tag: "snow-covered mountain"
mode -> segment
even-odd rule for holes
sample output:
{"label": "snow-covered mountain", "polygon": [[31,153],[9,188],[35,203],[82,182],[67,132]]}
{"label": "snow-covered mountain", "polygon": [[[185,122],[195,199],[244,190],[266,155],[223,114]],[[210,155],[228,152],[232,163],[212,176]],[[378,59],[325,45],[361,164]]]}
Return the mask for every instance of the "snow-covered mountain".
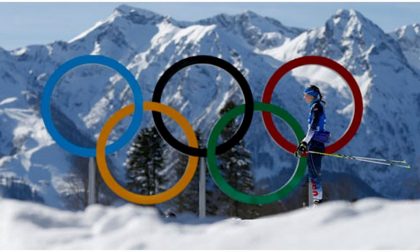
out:
{"label": "snow-covered mountain", "polygon": [[233,16],[224,14],[217,15],[217,16],[199,21],[198,23],[204,25],[216,25],[234,35],[239,35],[239,39],[245,39],[252,48],[250,49],[257,49],[262,50],[280,46],[304,31],[303,29],[287,27],[277,20],[267,17],[263,18],[259,15],[251,11],[247,11],[242,14]]}
{"label": "snow-covered mountain", "polygon": [[[170,65],[185,57],[201,54],[213,55],[229,61],[245,75],[252,88],[255,100],[260,100],[263,89],[271,74],[286,61],[304,55],[324,55],[339,62],[352,72],[358,81],[364,97],[365,111],[363,123],[354,139],[342,152],[350,154],[408,160],[415,167],[409,170],[362,164],[349,161],[326,159],[325,171],[350,173],[359,177],[380,194],[393,198],[420,197],[419,151],[415,143],[419,140],[420,116],[420,77],[406,55],[408,50],[361,14],[352,10],[340,10],[321,27],[309,30],[288,27],[276,20],[249,11],[233,16],[223,14],[194,22],[183,22],[145,10],[123,5],[115,9],[110,16],[68,42],[59,41],[46,45],[29,46],[10,51],[0,50],[0,80],[1,84],[0,103],[0,173],[4,176],[22,177],[42,193],[47,204],[60,206],[59,195],[67,189],[61,178],[74,164],[72,156],[55,144],[46,131],[39,114],[39,102],[45,81],[60,64],[76,56],[88,54],[97,54],[113,57],[126,66],[138,78],[145,100],[150,100],[158,78]],[[133,100],[129,87],[119,75],[105,67],[90,65],[72,70],[61,81],[54,91],[52,106],[56,125],[67,139],[84,146],[94,147],[96,138],[105,120],[116,111]],[[213,67],[201,65],[185,69],[174,76],[165,88],[163,102],[176,108],[192,122],[195,128],[207,135],[218,118],[218,111],[230,98],[241,104],[243,100],[238,84],[226,73]],[[336,140],[346,128],[352,115],[351,95],[342,80],[330,70],[310,67],[301,67],[284,78],[277,89],[273,101],[290,111],[304,127],[307,108],[300,97],[306,83],[318,83],[324,91],[328,104],[328,122]],[[290,174],[296,160],[273,143],[264,128],[260,115],[256,113],[250,130],[244,139],[252,152],[257,179],[264,182],[258,186],[261,192],[266,192],[283,183],[282,178]],[[112,156],[117,176],[121,173],[126,148]],[[115,140],[128,125],[129,117],[116,128],[110,140]],[[279,121],[280,128],[290,140],[295,140],[288,127]],[[145,112],[144,125],[152,125],[149,112]],[[178,128],[168,122],[179,137]]]}
{"label": "snow-covered mountain", "polygon": [[420,24],[414,24],[412,25],[407,25],[402,27],[391,33],[391,36],[398,41],[406,57],[410,64],[418,70],[420,70]]}
{"label": "snow-covered mountain", "polygon": [[[407,60],[398,42],[388,35],[382,29],[355,10],[339,10],[336,14],[326,21],[325,25],[302,33],[296,38],[280,47],[268,50],[264,53],[272,56],[281,61],[285,61],[305,55],[320,55],[332,58],[350,70],[358,82],[362,93],[365,107],[362,126],[360,127],[357,135],[343,151],[349,153],[361,153],[365,156],[375,156],[409,160],[413,164],[418,164],[419,149],[415,144],[419,139],[418,131],[420,126],[418,118],[419,112],[419,75]],[[335,113],[327,115],[331,132],[343,132],[353,112],[349,90],[344,82],[338,74],[326,68],[321,70],[317,67],[302,67],[293,71],[293,76],[304,79],[311,83],[317,83],[327,91],[328,108],[328,112]],[[353,164],[353,167],[342,166],[342,160],[331,160],[330,165],[336,167],[340,170],[353,170],[365,179],[369,177],[369,184],[381,183],[385,177],[392,178],[410,177],[415,178],[412,183],[416,184],[418,180],[418,170],[414,169],[410,172],[371,167],[377,171],[373,172],[370,168],[361,169],[360,164]],[[393,190],[390,186],[384,184],[380,191],[386,194]],[[397,186],[402,188],[413,189],[402,184]],[[398,183],[406,179],[396,179],[393,184]]]}

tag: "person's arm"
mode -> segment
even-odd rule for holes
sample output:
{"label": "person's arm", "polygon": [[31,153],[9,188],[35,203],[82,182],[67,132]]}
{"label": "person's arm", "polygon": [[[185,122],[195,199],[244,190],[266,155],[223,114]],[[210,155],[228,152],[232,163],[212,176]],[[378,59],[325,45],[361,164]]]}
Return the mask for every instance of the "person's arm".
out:
{"label": "person's arm", "polygon": [[313,107],[311,111],[312,117],[312,121],[311,121],[309,126],[305,137],[302,141],[302,142],[309,143],[311,140],[316,130],[321,116],[323,112],[323,109],[321,105],[322,104],[316,103]]}

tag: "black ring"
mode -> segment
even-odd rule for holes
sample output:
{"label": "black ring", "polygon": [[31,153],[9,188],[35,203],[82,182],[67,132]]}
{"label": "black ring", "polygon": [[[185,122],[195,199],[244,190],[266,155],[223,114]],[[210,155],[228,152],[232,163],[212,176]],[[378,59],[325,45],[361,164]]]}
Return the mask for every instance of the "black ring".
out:
{"label": "black ring", "polygon": [[[172,76],[185,67],[197,64],[208,64],[216,66],[228,72],[238,83],[244,96],[245,104],[245,110],[243,120],[237,131],[235,133],[229,140],[216,147],[216,154],[221,154],[229,150],[241,140],[248,130],[251,124],[254,110],[254,101],[250,86],[245,78],[240,71],[228,62],[216,57],[204,55],[199,55],[186,58],[179,61],[174,64],[168,69],[166,70],[157,82],[153,95],[152,101],[160,103],[163,90],[166,85]],[[160,112],[153,111],[152,114],[156,128],[163,139],[171,146],[182,153],[192,156],[207,157],[207,148],[196,148],[188,146],[179,141],[169,132],[164,123]]]}

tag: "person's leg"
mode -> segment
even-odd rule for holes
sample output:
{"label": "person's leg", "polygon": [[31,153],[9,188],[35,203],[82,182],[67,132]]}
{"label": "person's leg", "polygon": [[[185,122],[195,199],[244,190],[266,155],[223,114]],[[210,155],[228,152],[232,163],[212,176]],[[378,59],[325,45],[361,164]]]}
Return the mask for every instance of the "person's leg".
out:
{"label": "person's leg", "polygon": [[[313,199],[314,202],[321,202],[323,199],[323,194],[321,176],[321,163],[322,155],[314,154],[308,154],[308,160],[307,158],[308,166],[308,170],[309,180],[312,187]],[[323,146],[315,143],[311,143],[309,147],[309,150],[311,150],[323,152],[324,150]]]}

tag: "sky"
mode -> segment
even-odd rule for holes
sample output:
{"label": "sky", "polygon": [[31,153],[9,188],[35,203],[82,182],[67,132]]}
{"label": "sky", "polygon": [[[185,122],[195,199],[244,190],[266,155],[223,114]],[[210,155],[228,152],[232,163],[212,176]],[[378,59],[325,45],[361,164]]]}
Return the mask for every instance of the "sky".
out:
{"label": "sky", "polygon": [[[420,3],[283,3],[237,3],[194,3],[190,2],[178,3],[150,3],[127,3],[132,6],[147,9],[161,14],[170,16],[178,20],[193,21],[223,13],[230,14],[238,14],[246,10],[251,10],[263,16],[275,18],[285,25],[303,28],[311,28],[320,26],[339,9],[355,9],[380,26],[384,31],[389,32],[407,24],[420,23]],[[67,41],[94,25],[97,21],[102,20],[109,16],[120,3],[0,3],[0,46],[8,50],[34,44],[44,44],[59,40]]]}

